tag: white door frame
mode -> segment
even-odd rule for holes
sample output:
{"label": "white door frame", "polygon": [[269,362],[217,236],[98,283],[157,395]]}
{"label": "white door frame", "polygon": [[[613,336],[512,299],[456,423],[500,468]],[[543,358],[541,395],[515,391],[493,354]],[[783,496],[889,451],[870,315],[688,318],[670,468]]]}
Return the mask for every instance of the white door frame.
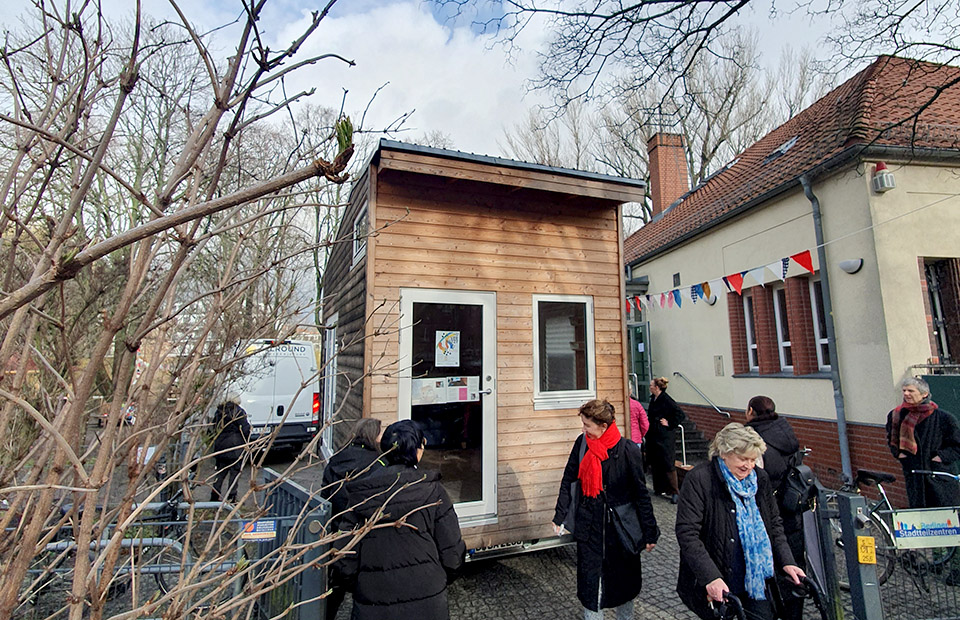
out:
{"label": "white door frame", "polygon": [[326,320],[323,342],[323,360],[326,364],[323,368],[323,397],[320,423],[322,430],[321,437],[323,456],[328,459],[336,450],[332,444],[333,438],[333,429],[332,420],[336,405],[337,359],[336,332],[338,321],[338,313],[335,313]]}
{"label": "white door frame", "polygon": [[496,360],[497,339],[496,334],[496,292],[400,288],[399,376],[398,381],[398,419],[411,419],[411,406],[412,320],[414,303],[444,303],[482,306],[483,344],[483,365],[480,385],[482,408],[482,500],[459,503],[454,506],[462,525],[473,526],[496,522],[497,504],[497,445],[496,422],[497,417]]}

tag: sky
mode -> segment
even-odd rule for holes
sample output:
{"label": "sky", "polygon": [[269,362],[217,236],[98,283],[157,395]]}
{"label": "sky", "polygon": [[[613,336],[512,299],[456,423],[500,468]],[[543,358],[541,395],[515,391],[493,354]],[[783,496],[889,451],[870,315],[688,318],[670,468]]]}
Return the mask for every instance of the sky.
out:
{"label": "sky", "polygon": [[[504,49],[465,19],[453,24],[432,12],[432,4],[415,0],[341,0],[304,46],[301,57],[334,52],[357,63],[352,67],[331,58],[298,72],[288,83],[289,92],[316,86],[315,104],[339,109],[346,89],[346,110],[355,117],[366,108],[365,129],[380,129],[407,113],[413,112],[395,138],[412,141],[429,132],[441,132],[457,150],[505,157],[503,133],[525,118],[530,108],[546,100],[543,93],[528,91],[527,80],[536,74],[537,53],[549,36],[544,27],[527,28],[519,40],[521,50],[508,58]],[[303,31],[311,11],[319,7],[303,0],[268,0],[262,24],[272,49],[282,49]],[[747,17],[759,29],[765,58],[778,59],[780,46],[789,42],[793,47],[814,46],[824,29],[799,19],[771,21],[763,13]],[[235,0],[180,2],[190,21],[209,28],[235,19],[241,4]],[[143,0],[144,11],[156,17],[175,19],[175,14],[168,1]],[[29,6],[28,0],[9,0],[0,22],[8,30],[17,16]],[[132,14],[134,5],[131,0],[102,0],[108,15]],[[224,42],[229,39],[224,32],[219,38]]]}

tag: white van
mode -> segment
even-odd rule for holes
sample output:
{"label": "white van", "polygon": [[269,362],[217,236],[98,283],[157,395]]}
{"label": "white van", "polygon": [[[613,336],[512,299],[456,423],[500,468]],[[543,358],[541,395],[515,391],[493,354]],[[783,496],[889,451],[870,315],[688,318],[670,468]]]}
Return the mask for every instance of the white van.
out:
{"label": "white van", "polygon": [[319,427],[320,399],[318,373],[318,349],[314,343],[307,341],[292,341],[255,340],[247,346],[239,377],[228,386],[228,392],[238,392],[241,407],[246,411],[254,438],[270,433],[275,433],[273,448],[293,447],[298,449],[313,439]]}

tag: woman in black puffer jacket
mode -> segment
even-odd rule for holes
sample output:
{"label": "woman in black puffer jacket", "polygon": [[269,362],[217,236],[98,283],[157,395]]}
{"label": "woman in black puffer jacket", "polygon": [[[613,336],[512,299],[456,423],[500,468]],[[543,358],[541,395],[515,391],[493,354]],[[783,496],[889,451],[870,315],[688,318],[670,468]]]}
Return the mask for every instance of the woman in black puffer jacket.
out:
{"label": "woman in black puffer jacket", "polygon": [[[439,473],[417,469],[425,444],[422,432],[411,420],[403,420],[390,425],[383,434],[381,445],[387,465],[347,486],[349,510],[341,521],[341,530],[347,530],[362,526],[381,509],[386,513],[380,523],[392,523],[404,517],[404,524],[370,530],[350,552],[333,565],[353,593],[352,620],[445,620],[449,618],[446,586],[463,564],[465,547],[461,538],[458,519],[449,496],[439,481]],[[335,543],[341,549],[352,541],[354,537],[345,537]]]}

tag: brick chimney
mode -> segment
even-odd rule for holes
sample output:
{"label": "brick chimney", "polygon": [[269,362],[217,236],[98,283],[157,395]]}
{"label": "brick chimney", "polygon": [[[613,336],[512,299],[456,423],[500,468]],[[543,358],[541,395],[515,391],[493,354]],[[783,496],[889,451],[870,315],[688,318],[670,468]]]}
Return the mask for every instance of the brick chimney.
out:
{"label": "brick chimney", "polygon": [[652,215],[656,216],[689,190],[689,177],[684,148],[685,141],[681,134],[656,133],[648,140],[647,145],[649,161],[650,189],[652,200]]}

